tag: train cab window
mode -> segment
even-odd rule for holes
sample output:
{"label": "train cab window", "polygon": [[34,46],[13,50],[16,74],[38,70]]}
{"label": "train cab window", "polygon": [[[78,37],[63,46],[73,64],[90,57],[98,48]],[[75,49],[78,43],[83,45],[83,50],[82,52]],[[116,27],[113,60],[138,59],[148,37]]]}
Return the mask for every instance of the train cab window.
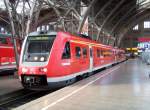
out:
{"label": "train cab window", "polygon": [[6,38],[0,38],[0,44],[8,44]]}
{"label": "train cab window", "polygon": [[69,59],[71,57],[70,52],[70,43],[68,41],[65,45],[65,47],[62,55],[62,59]]}
{"label": "train cab window", "polygon": [[47,62],[52,48],[55,38],[55,36],[51,35],[46,35],[44,36],[38,35],[36,36],[28,36],[25,46],[24,54],[23,58],[23,62]]}
{"label": "train cab window", "polygon": [[83,48],[83,57],[86,58],[87,56],[87,49],[85,48]]}
{"label": "train cab window", "polygon": [[81,57],[81,48],[80,47],[76,47],[75,49],[76,55],[77,58]]}

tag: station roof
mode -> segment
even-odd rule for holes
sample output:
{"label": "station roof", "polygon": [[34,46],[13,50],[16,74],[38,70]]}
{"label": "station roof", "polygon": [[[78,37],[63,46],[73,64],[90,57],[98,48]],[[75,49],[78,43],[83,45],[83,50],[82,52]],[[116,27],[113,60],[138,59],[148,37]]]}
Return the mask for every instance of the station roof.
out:
{"label": "station roof", "polygon": [[[115,34],[119,32],[122,33],[128,28],[134,25],[141,20],[149,16],[149,4],[148,0],[143,0],[142,2],[138,2],[141,0],[69,0],[71,1],[65,0],[50,0],[50,2],[47,2],[47,0],[43,0],[44,2],[40,12],[39,13],[39,19],[38,17],[37,27],[51,22],[56,22],[56,23],[60,22],[62,18],[65,19],[65,22],[71,21],[75,19],[81,20],[80,16],[81,17],[83,17],[83,15],[79,16],[76,16],[81,13],[79,13],[74,16],[74,18],[71,18],[71,13],[68,12],[68,10],[72,9],[74,13],[75,12],[80,12],[81,8],[84,7],[92,7],[89,11],[88,15],[89,19],[89,24],[93,23],[97,25],[94,27],[99,27],[99,29],[107,30],[111,34]],[[34,0],[27,0],[23,2],[23,0],[10,0],[11,3],[20,3],[17,9],[18,13],[16,14],[21,14],[23,13],[21,4],[26,2],[24,14],[25,12],[27,16],[24,16],[25,20],[25,22],[28,17],[29,13]],[[8,28],[10,28],[9,17],[8,19],[8,14],[3,3],[1,3],[5,1],[1,0],[0,3],[1,8],[0,11],[0,26]],[[76,25],[76,27],[80,27],[78,23],[74,22],[74,25]],[[38,10],[38,5],[35,11],[36,13]],[[33,17],[36,18],[36,15]],[[57,13],[58,10],[59,13]],[[82,6],[81,4],[82,1]],[[39,5],[41,4],[36,4]]]}

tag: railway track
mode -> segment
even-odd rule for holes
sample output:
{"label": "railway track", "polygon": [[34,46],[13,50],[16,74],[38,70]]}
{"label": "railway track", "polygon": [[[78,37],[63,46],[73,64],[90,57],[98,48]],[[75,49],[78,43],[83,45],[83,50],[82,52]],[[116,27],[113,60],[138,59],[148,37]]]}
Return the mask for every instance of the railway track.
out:
{"label": "railway track", "polygon": [[19,90],[15,92],[11,93],[1,96],[0,97],[0,110],[9,110],[15,108],[24,104],[31,101],[43,96],[49,93],[55,92],[53,91],[34,91],[22,89],[20,90]]}

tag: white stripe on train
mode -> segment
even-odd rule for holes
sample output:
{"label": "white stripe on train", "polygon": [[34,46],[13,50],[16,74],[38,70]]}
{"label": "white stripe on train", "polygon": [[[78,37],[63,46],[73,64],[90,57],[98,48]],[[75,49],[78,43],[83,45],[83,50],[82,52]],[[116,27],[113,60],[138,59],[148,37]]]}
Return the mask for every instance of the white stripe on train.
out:
{"label": "white stripe on train", "polygon": [[[75,78],[76,76],[83,75],[85,73],[89,72],[90,70],[89,69],[81,72],[80,72],[69,75],[64,76],[60,77],[47,78],[47,82],[58,82],[67,80]],[[108,64],[98,67],[93,68],[93,71],[104,68],[105,67],[111,66],[113,64],[121,62],[121,61],[117,62],[116,62]]]}
{"label": "white stripe on train", "polygon": [[11,46],[0,46],[0,48],[14,48]]}
{"label": "white stripe on train", "polygon": [[2,65],[6,65],[11,63],[9,62],[2,62],[4,63],[0,63]]}

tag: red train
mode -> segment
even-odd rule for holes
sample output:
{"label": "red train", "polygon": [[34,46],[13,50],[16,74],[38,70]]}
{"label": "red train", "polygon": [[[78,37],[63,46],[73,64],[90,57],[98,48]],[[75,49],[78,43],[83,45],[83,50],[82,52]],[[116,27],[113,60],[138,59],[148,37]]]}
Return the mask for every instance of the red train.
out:
{"label": "red train", "polygon": [[93,71],[121,62],[125,60],[125,58],[124,51],[119,49],[114,48],[110,46],[103,45],[89,39],[83,38],[64,32],[51,32],[47,33],[33,32],[26,37],[23,44],[21,53],[19,71],[19,77],[24,87],[30,89],[38,89],[55,88],[64,86],[73,83],[76,79],[77,77],[91,74]]}
{"label": "red train", "polygon": [[[15,60],[15,57],[13,45],[11,38],[11,35],[9,34],[0,34],[0,71],[9,70],[17,69],[16,68],[15,62],[16,64]],[[18,49],[20,50],[19,46]],[[19,45],[19,42],[18,43]]]}

